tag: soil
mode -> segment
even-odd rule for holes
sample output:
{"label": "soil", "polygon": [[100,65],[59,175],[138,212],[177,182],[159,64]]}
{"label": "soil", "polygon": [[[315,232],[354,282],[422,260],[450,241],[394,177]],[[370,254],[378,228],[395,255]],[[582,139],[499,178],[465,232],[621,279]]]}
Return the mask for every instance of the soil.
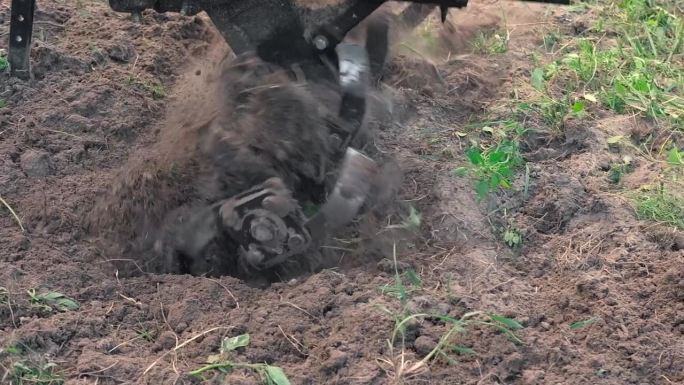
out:
{"label": "soil", "polygon": [[[512,92],[512,76],[530,70],[528,53],[540,46],[543,23],[565,23],[574,16],[557,7],[472,1],[467,10],[454,11],[434,45],[393,52],[379,93],[373,95],[371,126],[378,152],[391,155],[403,175],[394,204],[385,205],[394,192],[390,187],[377,196],[377,208],[327,247],[333,267],[257,288],[235,277],[161,273],[157,256],[137,244],[185,203],[209,199],[215,191],[203,189],[206,163],[197,150],[206,138],[207,117],[224,112],[212,97],[216,88],[233,86],[236,82],[220,76],[223,60],[233,56],[203,14],[195,17],[145,12],[139,24],[97,2],[43,0],[38,4],[33,58],[35,79],[25,82],[0,75],[0,96],[7,104],[0,111],[0,196],[14,209],[25,231],[5,207],[0,210],[0,287],[7,289],[0,304],[0,380],[11,384],[6,372],[17,361],[54,363],[67,384],[200,384],[203,379],[187,374],[219,351],[223,337],[249,332],[251,344],[234,352],[235,361],[281,366],[293,384],[395,384],[399,360],[418,361],[432,349],[447,328],[438,318],[414,323],[406,334],[403,356],[387,345],[396,321],[382,309],[398,314],[403,304],[380,290],[393,282],[395,270],[415,271],[423,283],[406,306],[458,317],[470,311],[490,311],[520,321],[522,345],[489,328],[475,327],[457,341],[477,352],[439,361],[403,382],[415,384],[684,384],[684,234],[637,220],[629,204],[614,191],[604,167],[623,156],[606,147],[605,139],[619,132],[637,132],[649,127],[636,119],[591,126],[567,121],[561,138],[532,132],[525,147],[529,181],[516,180],[520,193],[501,192],[488,201],[478,202],[470,181],[451,172],[464,163],[463,151],[469,143],[459,133],[471,122],[488,118],[487,109]],[[497,28],[504,10],[511,32],[508,52],[497,56],[472,54],[468,42],[481,28]],[[27,290],[62,293],[79,302],[79,310],[59,312],[42,309],[28,297]],[[268,122],[284,117],[266,108],[260,121],[240,120],[230,129],[256,141],[269,130]],[[206,383],[257,384],[260,380],[247,370],[235,370],[226,378],[206,372]],[[522,232],[523,246],[513,250],[502,242],[500,228],[513,225]],[[422,216],[418,231],[399,231],[388,225],[400,225],[410,205]],[[389,161],[379,185],[394,186],[400,174]],[[9,8],[0,7],[0,35],[7,35]],[[295,108],[301,115],[288,128],[316,118],[314,114]],[[638,168],[624,183],[640,184]],[[591,319],[584,328],[571,328],[569,324]],[[315,135],[298,144],[311,147]]]}

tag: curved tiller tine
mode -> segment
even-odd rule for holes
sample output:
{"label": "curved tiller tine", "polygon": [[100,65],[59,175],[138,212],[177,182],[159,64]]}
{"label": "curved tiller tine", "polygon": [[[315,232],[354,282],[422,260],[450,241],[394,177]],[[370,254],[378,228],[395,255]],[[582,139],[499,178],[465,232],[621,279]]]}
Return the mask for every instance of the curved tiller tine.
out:
{"label": "curved tiller tine", "polygon": [[309,219],[306,224],[314,242],[321,242],[329,235],[343,226],[351,222],[358,213],[365,201],[370,191],[372,183],[377,171],[377,165],[372,159],[351,148],[347,149],[339,176],[332,193],[316,215]]}

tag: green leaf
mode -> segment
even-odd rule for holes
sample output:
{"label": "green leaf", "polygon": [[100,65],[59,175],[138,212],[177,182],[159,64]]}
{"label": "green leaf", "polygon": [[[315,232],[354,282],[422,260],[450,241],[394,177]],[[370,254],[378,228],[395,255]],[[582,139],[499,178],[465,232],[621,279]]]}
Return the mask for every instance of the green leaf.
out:
{"label": "green leaf", "polygon": [[492,190],[501,185],[502,179],[499,174],[495,174],[492,174],[489,181],[489,188],[492,189]]}
{"label": "green leaf", "polygon": [[480,150],[476,148],[471,148],[466,151],[466,155],[472,164],[477,165],[479,165],[483,163],[483,159]]}
{"label": "green leaf", "polygon": [[475,189],[477,194],[478,198],[483,198],[488,194],[490,190],[488,181],[486,180],[481,180],[476,183]]}
{"label": "green leaf", "polygon": [[453,171],[456,176],[462,177],[467,175],[469,170],[467,167],[459,167],[455,169]]}
{"label": "green leaf", "polygon": [[541,68],[536,68],[532,71],[531,78],[531,82],[534,88],[538,90],[543,90],[545,81],[544,76],[544,70]]}
{"label": "green leaf", "polygon": [[571,324],[569,325],[570,329],[574,330],[583,328],[592,324],[598,320],[598,318],[597,317],[593,317],[586,320],[578,321]]}
{"label": "green leaf", "polygon": [[457,353],[460,354],[476,354],[475,350],[469,347],[468,347],[461,345],[456,345],[452,347],[452,351]]}
{"label": "green leaf", "polygon": [[238,348],[247,346],[250,342],[250,334],[243,334],[233,337],[227,337],[223,339],[221,347],[221,353],[226,353],[224,352],[232,351]]}
{"label": "green leaf", "polygon": [[274,385],[290,385],[290,382],[283,370],[279,367],[267,365],[265,369],[269,382]]}
{"label": "green leaf", "polygon": [[684,165],[684,152],[679,151],[676,147],[668,151],[667,162],[673,165]]}
{"label": "green leaf", "polygon": [[60,298],[64,298],[65,297],[63,294],[56,292],[51,292],[44,294],[43,294],[39,296],[43,298],[42,299],[50,301],[52,300],[56,300]]}
{"label": "green leaf", "polygon": [[489,316],[492,320],[500,323],[506,327],[512,330],[518,330],[523,328],[523,326],[518,322],[516,320],[499,315],[498,314],[490,313]]}
{"label": "green leaf", "polygon": [[78,310],[79,308],[80,307],[78,303],[70,299],[65,297],[66,298],[61,298],[56,301],[55,307],[60,311]]}
{"label": "green leaf", "polygon": [[422,282],[420,278],[414,270],[408,270],[405,274],[408,280],[412,285],[420,287],[422,284]]}
{"label": "green leaf", "polygon": [[506,159],[507,155],[505,152],[497,149],[497,150],[491,152],[488,157],[490,163],[499,163]]}
{"label": "green leaf", "polygon": [[531,104],[526,102],[522,102],[518,104],[517,108],[519,111],[526,112],[531,110],[532,108]]}
{"label": "green leaf", "polygon": [[580,101],[576,101],[573,105],[572,108],[573,112],[577,114],[583,113],[585,109],[585,105],[584,103]]}

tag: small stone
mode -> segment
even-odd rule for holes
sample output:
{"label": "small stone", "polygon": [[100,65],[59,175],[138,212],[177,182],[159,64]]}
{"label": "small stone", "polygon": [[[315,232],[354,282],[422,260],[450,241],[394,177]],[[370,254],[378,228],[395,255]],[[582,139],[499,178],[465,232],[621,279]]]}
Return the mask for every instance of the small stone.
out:
{"label": "small stone", "polygon": [[422,357],[428,354],[436,347],[437,343],[434,339],[428,336],[419,336],[414,343],[414,347],[417,354]]}
{"label": "small stone", "polygon": [[14,236],[11,240],[13,246],[12,246],[15,251],[24,251],[28,250],[31,244],[30,239],[25,236],[21,234],[20,235]]}
{"label": "small stone", "polygon": [[547,322],[544,321],[540,323],[541,328],[545,330],[549,330],[550,328],[550,324]]}
{"label": "small stone", "polygon": [[452,307],[450,304],[442,302],[443,303],[439,303],[436,305],[436,309],[440,312],[438,313],[442,315],[447,315],[451,312],[452,308]]}
{"label": "small stone", "polygon": [[170,331],[165,331],[159,336],[155,345],[154,350],[159,351],[168,350],[176,346],[176,338],[174,333]]}
{"label": "small stone", "polygon": [[110,58],[115,61],[125,63],[129,62],[132,58],[136,56],[136,52],[135,48],[132,44],[128,43],[121,43],[109,48],[107,51]]}
{"label": "small stone", "polygon": [[117,349],[114,349],[118,346],[117,345],[113,340],[106,338],[101,340],[96,343],[96,349],[101,352],[107,354],[117,354],[121,352]]}
{"label": "small stone", "polygon": [[378,269],[383,272],[390,274],[394,274],[396,272],[402,273],[402,272],[411,268],[411,266],[408,262],[398,261],[396,264],[392,261],[388,259],[384,259],[377,263]]}
{"label": "small stone", "polygon": [[330,357],[324,362],[323,367],[325,371],[330,373],[338,371],[340,368],[344,367],[347,362],[348,358],[347,353],[337,350],[332,350],[330,353]]}
{"label": "small stone", "polygon": [[22,169],[27,176],[32,177],[45,177],[51,175],[54,171],[53,167],[51,163],[49,154],[46,152],[38,150],[29,150],[20,155],[20,164]]}
{"label": "small stone", "polygon": [[599,169],[605,172],[609,171],[611,169],[611,165],[610,162],[606,161],[602,161],[597,165],[599,165]]}
{"label": "small stone", "polygon": [[674,240],[673,245],[673,250],[675,251],[684,250],[684,235],[677,235]]}
{"label": "small stone", "polygon": [[187,323],[181,321],[181,322],[178,323],[174,329],[176,333],[182,333],[188,327]]}

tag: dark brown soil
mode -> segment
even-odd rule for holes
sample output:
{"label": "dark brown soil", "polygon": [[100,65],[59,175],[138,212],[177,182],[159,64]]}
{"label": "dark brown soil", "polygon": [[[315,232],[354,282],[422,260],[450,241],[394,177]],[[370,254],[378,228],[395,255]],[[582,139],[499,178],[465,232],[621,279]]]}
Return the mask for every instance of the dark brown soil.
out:
{"label": "dark brown soil", "polygon": [[[613,127],[574,126],[569,121],[561,139],[531,138],[525,150],[530,172],[527,193],[502,193],[492,199],[507,210],[488,211],[488,202],[477,202],[470,181],[453,176],[453,169],[463,164],[467,139],[457,134],[470,122],[484,119],[487,108],[510,94],[512,74],[530,70],[528,53],[541,44],[538,21],[563,11],[547,6],[472,2],[467,11],[452,11],[452,22],[429,52],[400,50],[390,62],[381,95],[374,95],[375,139],[379,152],[395,157],[403,175],[397,205],[369,214],[328,248],[336,267],[257,289],[236,278],[160,274],[154,256],[136,247],[137,237],[162,222],[169,212],[194,198],[207,199],[212,193],[196,187],[204,165],[196,153],[209,117],[221,110],[210,96],[221,84],[220,63],[230,52],[204,18],[145,12],[142,24],[134,23],[99,2],[39,1],[33,57],[36,79],[26,82],[0,75],[0,97],[8,104],[0,110],[0,196],[16,211],[25,232],[5,208],[0,208],[0,285],[7,293],[0,292],[0,383],[13,383],[8,373],[16,362],[53,363],[67,384],[199,384],[203,380],[188,374],[218,352],[223,337],[249,332],[252,344],[234,354],[235,361],[282,366],[293,384],[675,384],[684,383],[684,256],[682,233],[637,221],[631,207],[613,191],[602,164],[621,157],[605,148],[605,138],[616,134]],[[402,303],[379,290],[392,284],[395,268],[415,270],[422,282],[408,306],[425,311],[432,308],[457,318],[470,311],[490,311],[516,319],[525,327],[517,332],[524,344],[515,344],[496,330],[475,327],[459,338],[458,344],[474,348],[476,355],[454,355],[452,364],[440,359],[412,378],[396,378],[400,359],[415,363],[429,351],[447,328],[438,320],[424,320],[412,326],[403,350],[387,348],[396,321],[382,309],[398,314]],[[513,30],[508,53],[494,56],[472,54],[466,41],[478,27],[492,28],[500,21],[502,7]],[[76,311],[48,312],[29,302],[28,290],[64,293],[81,304]],[[236,370],[224,380],[207,372],[206,383],[257,384],[260,380],[248,371]],[[419,232],[395,232],[390,225],[400,225],[410,204],[423,218]],[[502,242],[500,228],[511,225],[522,231],[523,247],[513,251]],[[270,109],[262,122],[239,121],[232,129],[255,136],[267,133]],[[0,35],[6,36],[9,9],[0,7]],[[389,164],[383,176],[388,183],[400,180]],[[569,324],[594,319],[584,328],[570,329]],[[434,59],[443,52],[451,52],[449,61]],[[397,264],[391,262],[395,243]]]}

